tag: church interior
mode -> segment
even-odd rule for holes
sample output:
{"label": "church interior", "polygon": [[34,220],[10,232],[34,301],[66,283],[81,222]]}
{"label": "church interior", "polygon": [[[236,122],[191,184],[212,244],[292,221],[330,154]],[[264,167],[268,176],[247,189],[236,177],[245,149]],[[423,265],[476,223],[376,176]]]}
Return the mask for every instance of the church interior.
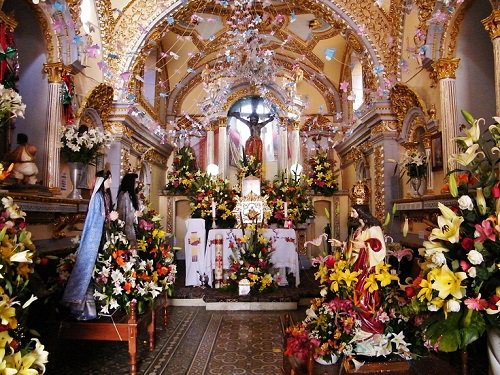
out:
{"label": "church interior", "polygon": [[500,0],[89,0],[0,0],[0,250],[0,374],[355,374],[429,374],[445,372],[500,375],[500,116]]}

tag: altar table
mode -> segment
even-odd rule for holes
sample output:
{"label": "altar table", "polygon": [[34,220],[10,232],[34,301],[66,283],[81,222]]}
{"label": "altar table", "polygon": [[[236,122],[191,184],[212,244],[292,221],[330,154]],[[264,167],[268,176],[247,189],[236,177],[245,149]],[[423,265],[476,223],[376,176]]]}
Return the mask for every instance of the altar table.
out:
{"label": "altar table", "polygon": [[[263,233],[264,237],[272,240],[274,250],[271,254],[271,258],[274,268],[282,269],[286,269],[294,275],[297,287],[300,283],[300,273],[297,249],[296,233],[294,229],[267,229]],[[210,285],[212,285],[213,278],[212,271],[215,267],[215,246],[214,241],[217,235],[222,235],[223,243],[223,269],[230,269],[230,260],[229,258],[232,252],[228,245],[238,237],[242,237],[243,233],[241,229],[213,229],[209,231],[206,244],[205,259],[205,272],[208,276]],[[287,276],[282,274],[284,278]]]}

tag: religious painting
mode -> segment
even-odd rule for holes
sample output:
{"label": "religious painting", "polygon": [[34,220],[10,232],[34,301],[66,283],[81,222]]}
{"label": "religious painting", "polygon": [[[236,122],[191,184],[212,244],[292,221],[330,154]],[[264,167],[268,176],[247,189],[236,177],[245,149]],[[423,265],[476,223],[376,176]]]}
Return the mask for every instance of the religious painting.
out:
{"label": "religious painting", "polygon": [[432,136],[431,141],[431,162],[432,170],[435,171],[442,170],[443,168],[443,159],[442,140],[442,136],[441,132],[439,132]]}

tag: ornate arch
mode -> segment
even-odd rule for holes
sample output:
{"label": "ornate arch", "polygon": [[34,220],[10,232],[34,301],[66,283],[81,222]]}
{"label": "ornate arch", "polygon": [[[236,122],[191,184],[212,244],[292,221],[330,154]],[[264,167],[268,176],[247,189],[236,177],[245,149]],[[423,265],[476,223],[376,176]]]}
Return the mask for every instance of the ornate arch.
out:
{"label": "ornate arch", "polygon": [[94,117],[99,117],[105,127],[111,110],[112,109],[113,95],[113,89],[111,86],[101,83],[92,90],[89,95],[85,98],[76,115],[76,123],[80,122],[85,112],[86,114],[88,109],[92,109],[95,111],[91,111]]}
{"label": "ornate arch", "polygon": [[392,87],[390,94],[391,109],[396,115],[398,131],[402,132],[401,131],[408,113],[414,108],[420,109],[422,112],[424,108],[423,103],[415,92],[406,85],[404,84],[398,83]]}
{"label": "ornate arch", "polygon": [[[400,53],[388,44],[387,31],[395,39],[402,38],[399,32],[400,16],[392,14],[390,18],[372,1],[367,0],[356,2],[349,0],[326,1],[321,2],[312,0],[295,0],[291,3],[310,8],[313,13],[321,14],[327,18],[337,22],[340,20],[350,27],[359,35],[363,35],[361,42],[364,45],[375,65],[383,65],[387,74],[398,73],[398,57]],[[118,59],[108,59],[107,61],[113,76],[117,77],[122,73],[130,70],[135,64],[135,53],[141,50],[142,46],[149,40],[151,31],[170,14],[174,14],[184,6],[183,1],[169,0],[157,0],[154,7],[148,4],[148,0],[136,0],[130,2],[124,9],[122,15],[117,18],[112,30],[101,30],[103,36],[103,47],[106,52],[117,53]],[[105,36],[110,34],[121,36],[120,42],[130,54],[119,53],[111,38]],[[109,0],[100,0],[96,5],[98,9],[106,10],[109,6]],[[118,91],[119,79],[105,78],[112,81]],[[365,33],[360,32],[362,26],[366,29]],[[206,0],[193,0],[192,2],[203,2]],[[136,32],[145,29],[143,33]],[[331,11],[325,12],[325,8]]]}

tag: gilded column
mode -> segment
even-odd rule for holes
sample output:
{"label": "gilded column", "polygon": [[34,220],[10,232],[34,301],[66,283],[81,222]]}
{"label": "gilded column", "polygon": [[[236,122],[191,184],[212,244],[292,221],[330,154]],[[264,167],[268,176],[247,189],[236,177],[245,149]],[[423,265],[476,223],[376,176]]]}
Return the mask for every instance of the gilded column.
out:
{"label": "gilded column", "polygon": [[296,121],[292,122],[292,128],[290,138],[291,155],[290,168],[296,164],[300,164],[300,142],[299,129],[300,125],[299,121]]}
{"label": "gilded column", "polygon": [[44,185],[52,192],[58,193],[60,190],[60,166],[59,131],[62,126],[62,118],[63,113],[61,100],[62,90],[62,81],[61,77],[65,68],[62,62],[56,62],[54,63],[48,63],[44,64],[44,70],[48,75],[48,90],[49,88],[47,119],[45,145],[46,154],[44,160],[43,177]]}
{"label": "gilded column", "polygon": [[224,179],[227,177],[228,159],[228,143],[226,118],[219,118],[218,135],[218,143],[219,147],[218,152],[219,172],[219,176]]}
{"label": "gilded column", "polygon": [[494,56],[495,84],[496,108],[496,116],[500,116],[500,9],[495,9],[490,16],[482,20],[483,25],[488,32],[492,41],[493,47]]}
{"label": "gilded column", "polygon": [[207,146],[206,153],[206,167],[211,164],[214,164],[215,150],[214,130],[214,126],[212,123],[210,127],[207,131],[207,137],[206,148]]}
{"label": "gilded column", "polygon": [[[440,58],[433,66],[436,72],[439,81],[440,103],[441,122],[443,145],[443,160],[447,160],[453,154],[459,153],[458,144],[454,141],[458,134],[458,123],[456,97],[456,82],[455,73],[458,67],[460,59],[456,58]],[[456,168],[456,163],[449,165],[445,162],[444,169],[444,174]]]}
{"label": "gilded column", "polygon": [[280,173],[288,170],[288,139],[287,118],[281,118],[281,123],[279,127],[279,131],[278,135],[279,139],[278,146],[278,172]]}

